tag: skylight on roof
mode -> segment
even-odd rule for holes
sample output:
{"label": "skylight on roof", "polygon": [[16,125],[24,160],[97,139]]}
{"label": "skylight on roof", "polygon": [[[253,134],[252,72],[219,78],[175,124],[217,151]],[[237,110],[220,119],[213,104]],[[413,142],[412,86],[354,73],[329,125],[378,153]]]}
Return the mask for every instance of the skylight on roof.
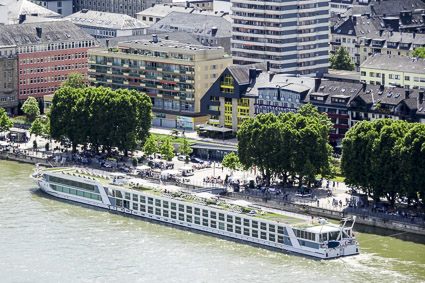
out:
{"label": "skylight on roof", "polygon": [[353,34],[353,30],[349,30],[348,33],[350,35],[352,35]]}
{"label": "skylight on roof", "polygon": [[87,22],[91,23],[92,21],[93,23],[93,19],[88,19]]}
{"label": "skylight on roof", "polygon": [[96,23],[100,24],[104,21],[103,20],[100,20],[96,21]]}
{"label": "skylight on roof", "polygon": [[111,24],[111,21],[107,21],[106,23],[105,21],[105,25],[107,25]]}

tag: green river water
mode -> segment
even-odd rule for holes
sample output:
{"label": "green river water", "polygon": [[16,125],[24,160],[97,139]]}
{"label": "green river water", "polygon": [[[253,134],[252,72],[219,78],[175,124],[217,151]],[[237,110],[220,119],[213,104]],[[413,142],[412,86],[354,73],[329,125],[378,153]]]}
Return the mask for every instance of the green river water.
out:
{"label": "green river water", "polygon": [[158,224],[56,200],[41,193],[28,177],[35,166],[4,161],[0,162],[0,282],[314,282],[425,282],[425,237],[391,231],[384,231],[361,226],[355,227],[357,239],[361,247],[361,255],[334,260],[321,261],[264,249]]}

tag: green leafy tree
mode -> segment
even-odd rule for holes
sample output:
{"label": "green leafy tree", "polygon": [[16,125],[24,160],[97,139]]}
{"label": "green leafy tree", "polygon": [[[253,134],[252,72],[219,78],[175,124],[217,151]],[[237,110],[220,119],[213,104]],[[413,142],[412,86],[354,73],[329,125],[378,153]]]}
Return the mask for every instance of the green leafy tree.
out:
{"label": "green leafy tree", "polygon": [[112,147],[117,147],[127,155],[127,152],[135,149],[139,141],[144,143],[149,134],[152,118],[152,104],[149,97],[136,91],[122,90],[121,89],[114,91],[109,88],[89,88],[79,89],[68,87],[63,87],[56,92],[52,102],[52,107],[50,113],[50,124],[51,136],[56,139],[70,138],[75,153],[77,144],[83,144],[90,143],[96,152],[100,145],[106,150],[110,151]]}
{"label": "green leafy tree", "polygon": [[10,130],[10,129],[13,125],[13,123],[7,115],[7,114],[3,107],[2,109],[0,106],[0,133],[2,132],[6,132]]}
{"label": "green leafy tree", "polygon": [[62,140],[68,137],[72,144],[73,152],[76,152],[77,144],[80,143],[84,143],[86,140],[84,136],[86,135],[88,115],[86,113],[86,109],[80,105],[83,98],[83,89],[76,89],[69,87],[64,87],[56,91],[52,101],[52,106],[49,113],[50,123],[50,129],[51,137],[57,140]]}
{"label": "green leafy tree", "polygon": [[267,114],[260,114],[253,118],[246,119],[243,123],[237,134],[238,142],[238,155],[241,163],[245,169],[257,167],[258,171],[261,173],[267,184],[269,184],[271,177],[276,174],[277,150],[276,144],[279,131],[279,124],[277,116],[271,113]]}
{"label": "green leafy tree", "polygon": [[326,113],[320,113],[318,112],[318,108],[309,103],[302,105],[298,108],[298,113],[305,117],[316,117],[320,122],[320,123],[324,124],[328,126],[329,130],[333,130],[333,124],[331,120]]}
{"label": "green leafy tree", "polygon": [[75,89],[82,88],[86,88],[87,86],[84,76],[80,73],[76,72],[73,72],[69,74],[67,79],[60,84],[61,89],[62,88],[67,87],[77,88]]}
{"label": "green leafy tree", "polygon": [[50,118],[48,117],[44,120],[43,121],[43,134],[49,137],[50,137]]}
{"label": "green leafy tree", "polygon": [[161,146],[160,151],[160,152],[166,159],[170,160],[175,156],[174,153],[174,147],[173,147],[169,138],[167,138],[163,143]]}
{"label": "green leafy tree", "polygon": [[272,176],[282,177],[285,181],[289,175],[298,176],[300,187],[305,179],[312,180],[318,174],[326,175],[331,173],[331,156],[332,150],[328,142],[328,131],[329,129],[328,118],[317,113],[317,110],[310,108],[307,112],[309,111],[311,115],[304,116],[300,114],[288,113],[283,113],[278,116],[271,113],[257,115],[256,117],[245,120],[237,134],[238,142],[238,155],[241,163],[245,169],[256,167],[268,184]]}
{"label": "green leafy tree", "polygon": [[28,98],[24,103],[21,109],[25,114],[27,118],[30,122],[34,121],[36,117],[38,117],[40,114],[40,110],[39,105],[37,101],[34,97],[28,97]]}
{"label": "green leafy tree", "polygon": [[233,152],[231,152],[231,153],[224,156],[222,163],[223,166],[231,170],[238,170],[240,167],[241,169],[241,162],[240,164],[239,157]]}
{"label": "green leafy tree", "polygon": [[412,53],[413,58],[414,57],[425,58],[425,47],[418,47],[417,49],[416,47]]}
{"label": "green leafy tree", "polygon": [[[419,146],[415,141],[421,141],[420,136],[424,135],[422,126],[418,127],[413,123],[408,123],[404,121],[388,119],[378,119],[372,122],[365,121],[358,123],[348,131],[343,141],[343,149],[341,163],[341,167],[346,183],[360,188],[373,198],[375,202],[379,201],[381,197],[385,197],[393,205],[397,198],[405,195],[414,196],[418,189],[415,185],[416,184],[415,177],[406,170],[411,170],[416,173],[419,168],[424,162],[415,158],[417,156],[421,157]],[[412,156],[413,151],[415,156]]]}
{"label": "green leafy tree", "polygon": [[43,134],[44,126],[40,119],[36,119],[32,124],[30,129],[29,130],[30,134],[34,134],[36,138],[35,141],[36,142],[38,136],[41,136]]}
{"label": "green leafy tree", "polygon": [[190,146],[189,140],[184,136],[179,152],[184,155],[187,156],[191,153],[193,152],[193,150]]}
{"label": "green leafy tree", "polygon": [[338,50],[333,54],[331,56],[330,61],[331,65],[330,67],[331,69],[342,70],[347,70],[351,71],[355,69],[355,66],[351,60],[349,53],[345,47],[344,46],[340,46]]}
{"label": "green leafy tree", "polygon": [[423,168],[425,168],[425,125],[418,123],[412,124],[412,126],[404,136],[398,146],[400,151],[401,161],[400,168],[402,172],[401,173],[404,177],[405,196],[407,197],[409,201],[414,200],[418,203],[421,198],[422,204],[425,199],[425,174]]}
{"label": "green leafy tree", "polygon": [[158,145],[154,137],[155,136],[150,135],[147,139],[143,147],[143,150],[145,154],[149,156],[157,152],[158,152]]}

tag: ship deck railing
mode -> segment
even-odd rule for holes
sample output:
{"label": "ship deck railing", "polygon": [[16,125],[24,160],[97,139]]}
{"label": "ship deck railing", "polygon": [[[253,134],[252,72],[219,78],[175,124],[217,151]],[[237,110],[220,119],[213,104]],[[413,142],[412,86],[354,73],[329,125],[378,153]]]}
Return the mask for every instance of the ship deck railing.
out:
{"label": "ship deck railing", "polygon": [[[300,227],[304,225],[311,227],[320,224],[313,221],[307,216],[265,207],[257,205],[250,205],[247,207],[241,207],[240,212],[232,210],[232,204],[227,200],[222,198],[218,201],[205,200],[202,203],[195,198],[182,198],[181,195],[190,195],[194,196],[193,193],[183,188],[177,192],[171,192],[168,194],[164,194],[162,186],[158,183],[145,182],[139,186],[132,186],[129,184],[113,184],[111,179],[109,179],[109,173],[94,169],[66,168],[50,168],[41,170],[41,171],[59,171],[59,173],[66,174],[71,176],[87,178],[88,176],[92,180],[98,181],[103,185],[111,186],[117,189],[123,188],[139,192],[147,193],[156,196],[163,196],[178,200],[210,207],[226,211],[230,211],[247,216],[283,223],[288,225]],[[248,214],[252,210],[256,212],[256,214]]]}

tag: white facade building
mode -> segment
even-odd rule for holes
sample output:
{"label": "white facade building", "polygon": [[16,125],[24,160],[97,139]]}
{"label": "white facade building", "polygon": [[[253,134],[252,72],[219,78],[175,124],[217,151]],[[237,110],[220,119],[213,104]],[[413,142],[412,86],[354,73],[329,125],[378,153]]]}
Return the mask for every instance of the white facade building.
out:
{"label": "white facade building", "polygon": [[32,2],[50,10],[51,10],[63,16],[67,16],[73,13],[73,1],[71,0],[33,0],[30,2]]}
{"label": "white facade building", "polygon": [[271,65],[271,70],[275,72],[314,76],[327,72],[329,61],[329,0],[303,1],[281,0],[283,1],[269,0],[259,2],[248,0],[231,0],[232,6],[232,18],[234,22],[232,36],[232,55],[236,64],[248,64],[269,61]]}

